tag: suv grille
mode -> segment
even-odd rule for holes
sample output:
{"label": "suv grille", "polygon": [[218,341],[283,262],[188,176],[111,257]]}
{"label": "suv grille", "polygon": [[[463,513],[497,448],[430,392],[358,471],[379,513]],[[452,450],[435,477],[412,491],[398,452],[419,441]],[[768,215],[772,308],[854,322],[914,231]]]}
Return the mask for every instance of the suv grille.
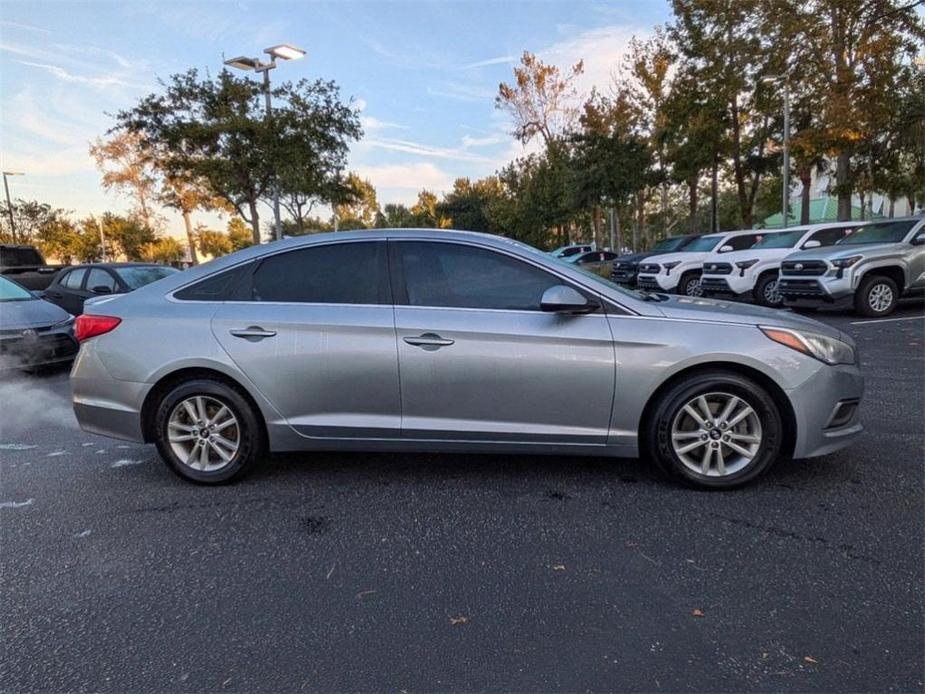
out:
{"label": "suv grille", "polygon": [[643,264],[639,266],[639,272],[644,273],[654,274],[658,274],[660,270],[660,264],[650,263],[652,264]]}
{"label": "suv grille", "polygon": [[732,271],[732,265],[728,263],[710,263],[708,264],[704,264],[703,269],[703,273],[717,275],[729,275]]}
{"label": "suv grille", "polygon": [[807,261],[787,261],[782,263],[781,274],[791,276],[819,276],[824,274],[828,268],[827,264],[823,261],[805,260]]}

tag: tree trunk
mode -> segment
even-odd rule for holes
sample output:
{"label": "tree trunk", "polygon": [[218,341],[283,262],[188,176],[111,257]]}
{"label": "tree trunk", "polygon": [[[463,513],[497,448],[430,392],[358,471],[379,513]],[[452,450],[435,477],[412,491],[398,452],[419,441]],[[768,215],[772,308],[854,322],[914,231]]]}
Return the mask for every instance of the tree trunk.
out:
{"label": "tree trunk", "polygon": [[259,222],[259,215],[257,207],[257,202],[255,200],[247,202],[251,215],[250,222],[252,230],[252,235],[255,246],[261,244],[261,236]]}
{"label": "tree trunk", "polygon": [[697,220],[698,196],[698,176],[694,176],[688,180],[689,194],[689,231],[692,233],[696,233],[698,225]]}
{"label": "tree trunk", "polygon": [[594,205],[592,212],[594,242],[596,248],[602,248],[601,227],[602,218],[601,209],[599,205]]}
{"label": "tree trunk", "polygon": [[182,215],[186,231],[188,244],[190,253],[191,263],[194,266],[198,265],[198,259],[196,249],[195,237],[191,221],[190,212],[186,209],[182,210]]}
{"label": "tree trunk", "polygon": [[799,168],[798,174],[802,185],[801,196],[801,208],[800,225],[806,225],[810,223],[811,184],[811,175],[812,169],[810,165],[804,165]]}
{"label": "tree trunk", "polygon": [[733,168],[737,197],[739,204],[739,213],[741,228],[745,229],[751,227],[751,212],[746,184],[744,166],[741,156],[741,125],[739,121],[739,111],[734,99],[730,107],[733,141]]}
{"label": "tree trunk", "polygon": [[893,218],[895,215],[895,201],[892,194],[889,199],[889,203],[888,214],[889,218]]}
{"label": "tree trunk", "polygon": [[860,205],[860,221],[865,221],[866,217],[865,210],[865,194],[863,190],[859,191]]}
{"label": "tree trunk", "polygon": [[838,154],[836,162],[837,213],[838,221],[851,221],[851,191],[849,183],[850,169],[850,153],[843,151]]}
{"label": "tree trunk", "polygon": [[719,231],[718,210],[718,157],[714,156],[711,173],[711,203],[710,226],[710,233]]}
{"label": "tree trunk", "polygon": [[621,254],[623,245],[622,238],[620,216],[620,210],[618,206],[612,209],[614,225],[614,233],[615,241],[613,251],[619,254]]}

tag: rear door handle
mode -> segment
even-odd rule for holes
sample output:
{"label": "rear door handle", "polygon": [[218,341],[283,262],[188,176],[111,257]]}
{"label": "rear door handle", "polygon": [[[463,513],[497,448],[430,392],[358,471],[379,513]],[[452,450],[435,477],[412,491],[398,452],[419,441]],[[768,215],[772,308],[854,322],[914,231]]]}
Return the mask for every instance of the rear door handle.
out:
{"label": "rear door handle", "polygon": [[259,326],[250,326],[245,329],[230,330],[230,335],[237,337],[253,342],[259,341],[263,339],[273,337],[277,334],[276,331],[266,330]]}
{"label": "rear door handle", "polygon": [[53,298],[57,299],[61,299],[62,298],[62,294],[58,292],[48,292],[46,291],[45,293]]}
{"label": "rear door handle", "polygon": [[434,350],[444,346],[448,346],[454,344],[455,340],[442,338],[438,334],[432,333],[425,333],[417,337],[412,336],[404,337],[403,340],[408,344],[421,347],[426,350]]}

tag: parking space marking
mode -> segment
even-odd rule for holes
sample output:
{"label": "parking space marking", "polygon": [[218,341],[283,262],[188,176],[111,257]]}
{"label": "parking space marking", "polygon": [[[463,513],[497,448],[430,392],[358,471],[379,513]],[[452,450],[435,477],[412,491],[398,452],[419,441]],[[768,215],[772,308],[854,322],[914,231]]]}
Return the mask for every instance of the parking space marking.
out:
{"label": "parking space marking", "polygon": [[896,318],[878,319],[851,322],[850,325],[860,325],[876,323],[894,322],[912,320],[921,320],[925,319],[925,315],[921,316],[903,317]]}

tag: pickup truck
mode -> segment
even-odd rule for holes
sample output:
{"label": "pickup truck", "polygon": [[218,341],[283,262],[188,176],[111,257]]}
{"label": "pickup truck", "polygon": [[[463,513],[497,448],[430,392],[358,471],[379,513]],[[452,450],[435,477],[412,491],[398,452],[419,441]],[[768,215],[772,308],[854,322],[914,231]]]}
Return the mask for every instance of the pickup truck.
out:
{"label": "pickup truck", "polygon": [[0,244],[0,274],[16,282],[27,289],[34,291],[40,291],[45,289],[49,286],[57,272],[64,266],[60,265],[48,265],[40,253],[33,245],[23,245]]}
{"label": "pickup truck", "polygon": [[925,216],[882,220],[859,227],[830,247],[799,251],[786,257],[781,265],[778,289],[787,306],[813,309],[821,306],[852,307],[861,315],[875,317],[888,315],[894,310],[900,298],[922,294],[925,290]]}

